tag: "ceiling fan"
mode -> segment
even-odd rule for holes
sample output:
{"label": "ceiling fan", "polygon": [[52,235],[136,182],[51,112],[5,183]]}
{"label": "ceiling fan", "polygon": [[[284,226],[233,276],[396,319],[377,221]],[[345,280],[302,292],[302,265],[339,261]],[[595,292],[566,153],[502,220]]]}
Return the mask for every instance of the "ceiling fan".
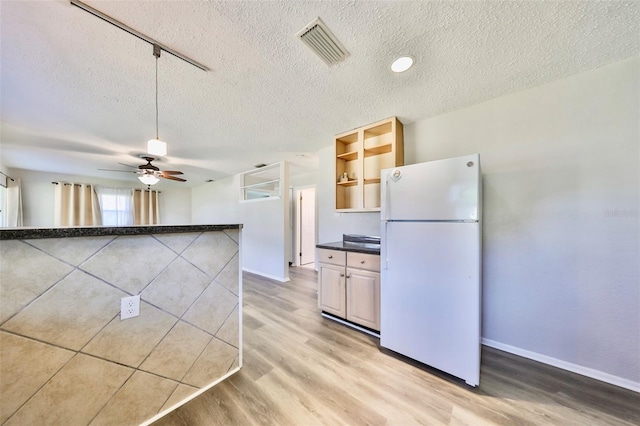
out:
{"label": "ceiling fan", "polygon": [[149,185],[153,185],[158,182],[160,178],[182,182],[186,182],[186,179],[174,176],[184,174],[180,171],[162,171],[156,166],[150,163],[157,158],[144,155],[139,156],[148,163],[137,166],[132,166],[122,163],[117,163],[136,170],[124,170],[100,169],[98,170],[131,173],[139,174],[138,179],[145,184]]}

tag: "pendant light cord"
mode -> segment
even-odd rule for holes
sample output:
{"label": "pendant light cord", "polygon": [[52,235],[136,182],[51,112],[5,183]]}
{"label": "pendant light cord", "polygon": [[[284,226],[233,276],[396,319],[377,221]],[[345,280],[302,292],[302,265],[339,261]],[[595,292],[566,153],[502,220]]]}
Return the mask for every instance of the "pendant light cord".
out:
{"label": "pendant light cord", "polygon": [[158,127],[158,60],[159,56],[158,54],[155,58],[155,98],[156,126],[156,139],[159,140]]}
{"label": "pendant light cord", "polygon": [[161,54],[161,46],[154,44],[153,47],[153,54],[155,57],[155,97],[156,119],[156,140],[159,140],[158,123],[158,84],[158,60]]}

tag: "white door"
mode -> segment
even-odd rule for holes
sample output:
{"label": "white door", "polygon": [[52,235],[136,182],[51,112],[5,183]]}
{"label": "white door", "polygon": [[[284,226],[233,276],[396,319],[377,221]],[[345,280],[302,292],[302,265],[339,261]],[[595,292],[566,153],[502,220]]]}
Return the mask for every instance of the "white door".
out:
{"label": "white door", "polygon": [[315,188],[307,188],[299,191],[300,195],[300,216],[299,220],[300,224],[300,241],[299,245],[300,249],[300,265],[305,265],[315,261]]}
{"label": "white door", "polygon": [[479,154],[421,163],[383,170],[381,174],[381,198],[382,220],[480,220],[479,204],[480,200],[480,173]]}
{"label": "white door", "polygon": [[480,236],[478,223],[460,223],[390,222],[383,226],[381,273],[381,346],[392,350],[463,379],[472,386],[479,385],[480,354]]}

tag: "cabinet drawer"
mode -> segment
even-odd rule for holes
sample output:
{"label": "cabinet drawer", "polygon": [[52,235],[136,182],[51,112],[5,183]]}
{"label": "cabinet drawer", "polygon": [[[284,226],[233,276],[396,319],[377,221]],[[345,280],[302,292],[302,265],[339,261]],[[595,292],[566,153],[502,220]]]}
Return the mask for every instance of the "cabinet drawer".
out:
{"label": "cabinet drawer", "polygon": [[351,252],[347,252],[347,266],[351,268],[363,269],[376,272],[380,272],[380,256],[378,255],[367,254]]}
{"label": "cabinet drawer", "polygon": [[318,262],[326,263],[331,264],[342,266],[346,266],[346,252],[335,250],[326,249],[318,248]]}

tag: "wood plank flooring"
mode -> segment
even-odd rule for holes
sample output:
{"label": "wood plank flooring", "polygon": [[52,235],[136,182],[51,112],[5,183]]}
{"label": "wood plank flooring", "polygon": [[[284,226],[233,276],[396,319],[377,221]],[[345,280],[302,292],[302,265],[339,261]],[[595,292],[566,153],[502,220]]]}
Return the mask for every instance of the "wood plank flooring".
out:
{"label": "wood plank flooring", "polygon": [[240,372],[156,422],[155,426],[180,425],[436,425],[640,425],[640,394],[490,348],[483,348],[480,388],[469,388],[460,380],[380,349],[377,339],[321,317],[317,308],[315,271],[303,268],[290,268],[291,281],[283,284],[250,274],[244,274],[244,365]]}

